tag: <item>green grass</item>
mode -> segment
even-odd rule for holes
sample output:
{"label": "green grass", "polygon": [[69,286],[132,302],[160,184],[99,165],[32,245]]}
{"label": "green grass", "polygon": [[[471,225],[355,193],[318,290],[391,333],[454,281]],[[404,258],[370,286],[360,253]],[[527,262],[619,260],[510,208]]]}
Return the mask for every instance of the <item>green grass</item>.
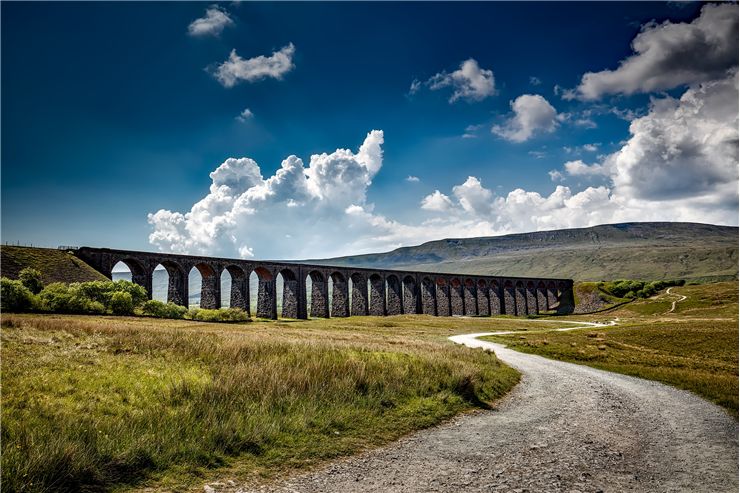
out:
{"label": "green grass", "polygon": [[38,270],[42,273],[42,280],[45,285],[54,282],[62,282],[66,283],[105,280],[107,278],[81,260],[64,251],[55,249],[13,246],[2,245],[0,249],[0,263],[3,276],[16,280],[22,268],[31,267]]}
{"label": "green grass", "polygon": [[[619,325],[614,327],[587,328],[566,332],[545,332],[542,327],[515,335],[487,337],[521,351],[658,381],[690,391],[718,404],[737,417],[738,411],[738,284],[734,282],[672,288],[670,295],[664,293],[652,299],[637,301],[595,319],[602,320],[619,317]],[[676,294],[688,296],[685,301],[678,303],[674,313],[668,313]],[[576,320],[593,320],[594,316],[584,317],[568,317]]]}
{"label": "green grass", "polygon": [[[266,322],[232,325],[119,317],[42,315],[4,315],[2,319],[2,480],[4,491],[101,491],[142,486],[171,491],[191,488],[204,478],[225,474],[244,480],[257,480],[384,444],[414,430],[434,425],[462,411],[487,407],[519,381],[517,372],[501,364],[493,354],[452,345],[445,338],[452,333],[492,329],[513,323],[509,320],[399,317]],[[534,326],[532,321],[521,321],[521,327]]]}

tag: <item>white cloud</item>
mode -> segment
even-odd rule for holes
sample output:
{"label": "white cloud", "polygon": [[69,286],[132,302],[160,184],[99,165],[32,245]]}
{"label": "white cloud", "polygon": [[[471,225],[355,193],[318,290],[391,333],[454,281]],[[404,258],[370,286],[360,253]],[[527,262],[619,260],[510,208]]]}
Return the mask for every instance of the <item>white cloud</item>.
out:
{"label": "white cloud", "polygon": [[211,5],[206,10],[205,16],[194,20],[188,27],[188,33],[192,36],[207,36],[205,35],[217,36],[222,32],[224,28],[234,24],[228,13],[217,5]]}
{"label": "white cloud", "polygon": [[595,164],[589,165],[580,160],[575,160],[573,161],[569,161],[564,164],[564,168],[567,174],[573,176],[584,176],[588,177],[599,176],[605,176],[609,174],[609,170],[604,166],[600,164]]}
{"label": "white cloud", "polygon": [[449,197],[437,190],[436,189],[433,193],[423,198],[421,202],[421,208],[425,210],[434,211],[444,211],[449,209],[453,207],[452,202]]}
{"label": "white cloud", "polygon": [[408,95],[413,95],[417,93],[421,87],[421,83],[418,79],[414,79],[411,84],[408,93]]}
{"label": "white cloud", "polygon": [[551,132],[555,130],[558,124],[556,109],[541,95],[524,94],[510,103],[513,113],[504,125],[494,125],[491,130],[495,134],[507,140],[518,143],[526,141],[539,132]]}
{"label": "white cloud", "polygon": [[530,76],[529,79],[529,83],[534,86],[538,86],[541,85],[542,82],[538,77],[534,76]]}
{"label": "white cloud", "polygon": [[420,180],[417,176],[409,175],[405,180],[405,181],[415,183],[419,182]]}
{"label": "white cloud", "polygon": [[295,46],[291,43],[269,56],[260,56],[248,59],[243,59],[233,49],[230,54],[229,59],[221,64],[214,73],[214,77],[225,87],[229,88],[241,81],[252,82],[266,78],[274,78],[279,80],[294,67],[292,59],[295,52]]}
{"label": "white cloud", "polygon": [[592,144],[585,144],[581,147],[586,151],[591,152],[595,152],[598,151],[600,144],[598,143],[594,143]]}
{"label": "white cloud", "polygon": [[236,118],[238,120],[242,122],[245,122],[250,119],[253,118],[254,114],[253,113],[249,108],[245,108]]}
{"label": "white cloud", "polygon": [[532,150],[534,151],[529,151],[528,154],[529,155],[537,159],[542,159],[546,157],[547,155],[548,154],[544,151],[540,151]]}
{"label": "white cloud", "polygon": [[651,22],[643,25],[640,32],[632,42],[633,55],[621,61],[618,69],[585,73],[575,93],[564,93],[563,98],[570,99],[573,95],[583,100],[596,100],[607,94],[624,94],[645,93],[670,89],[681,86],[703,82],[719,78],[729,69],[738,65],[738,6],[733,3],[703,5],[699,16],[690,23],[673,23],[667,20],[661,24]]}
{"label": "white cloud", "polygon": [[[607,158],[606,163],[614,169],[614,183],[623,195],[640,199],[674,199],[716,195],[718,189],[726,187],[734,189],[734,203],[737,199],[738,161],[738,80],[736,71],[731,71],[725,78],[689,88],[679,99],[668,97],[653,100],[647,115],[633,120],[630,126],[631,137],[621,149]],[[727,198],[722,195],[715,198],[719,201]]]}
{"label": "white cloud", "polygon": [[461,206],[465,211],[475,213],[484,213],[490,209],[492,196],[492,192],[488,189],[484,188],[477,177],[469,176],[463,184],[453,187],[453,194],[458,200]]}
{"label": "white cloud", "polygon": [[[326,251],[327,238],[339,238],[351,233],[357,209],[367,212],[373,209],[366,202],[366,190],[382,165],[383,131],[371,131],[356,153],[346,149],[339,149],[329,154],[312,155],[307,168],[296,155],[286,158],[274,175],[264,180],[259,164],[249,158],[229,158],[210,174],[212,182],[208,194],[185,213],[162,210],[149,214],[148,220],[153,228],[149,241],[161,250],[180,253],[296,258],[313,256],[317,250]],[[347,247],[343,242],[337,242],[336,249]],[[285,233],[295,237],[290,241],[285,240]]]}
{"label": "white cloud", "polygon": [[469,101],[479,101],[495,94],[495,79],[492,71],[480,68],[477,61],[471,58],[462,62],[459,69],[451,73],[441,72],[431,77],[427,82],[427,84],[431,90],[437,90],[451,86],[454,90],[449,99],[450,104],[462,98]]}
{"label": "white cloud", "polygon": [[561,182],[565,180],[565,178],[561,172],[557,170],[551,170],[547,173],[550,177],[551,181],[555,182],[559,181]]}

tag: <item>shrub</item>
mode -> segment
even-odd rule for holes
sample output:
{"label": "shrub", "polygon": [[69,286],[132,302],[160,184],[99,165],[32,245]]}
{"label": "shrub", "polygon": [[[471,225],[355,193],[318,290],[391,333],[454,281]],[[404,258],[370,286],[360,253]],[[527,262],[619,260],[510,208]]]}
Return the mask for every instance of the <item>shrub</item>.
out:
{"label": "shrub", "polygon": [[105,313],[106,309],[105,305],[84,295],[80,287],[80,283],[74,283],[69,286],[63,283],[53,283],[46,286],[39,295],[41,308],[46,311],[58,313],[99,314]]}
{"label": "shrub", "polygon": [[121,291],[117,291],[112,293],[110,300],[110,308],[114,315],[132,315],[134,308],[133,299],[130,293]]}
{"label": "shrub", "polygon": [[190,319],[199,321],[212,322],[241,322],[248,320],[247,312],[239,308],[210,309],[201,309],[195,308],[189,310],[185,316]]}
{"label": "shrub", "polygon": [[130,281],[123,280],[117,281],[94,281],[70,284],[70,287],[74,286],[85,297],[98,302],[106,306],[110,306],[111,300],[113,293],[120,292],[127,293],[131,296],[133,306],[138,306],[145,302],[148,298],[146,290],[141,286]]}
{"label": "shrub", "polygon": [[43,288],[43,283],[41,279],[41,272],[35,269],[29,267],[24,269],[20,271],[18,279],[33,295],[38,294]]}
{"label": "shrub", "polygon": [[188,310],[186,307],[180,306],[173,303],[165,303],[155,300],[149,300],[142,305],[142,314],[145,315],[160,318],[179,319],[183,319]]}
{"label": "shrub", "polygon": [[37,307],[38,303],[36,296],[19,280],[13,280],[3,277],[0,281],[0,305],[2,311],[19,312],[30,311]]}

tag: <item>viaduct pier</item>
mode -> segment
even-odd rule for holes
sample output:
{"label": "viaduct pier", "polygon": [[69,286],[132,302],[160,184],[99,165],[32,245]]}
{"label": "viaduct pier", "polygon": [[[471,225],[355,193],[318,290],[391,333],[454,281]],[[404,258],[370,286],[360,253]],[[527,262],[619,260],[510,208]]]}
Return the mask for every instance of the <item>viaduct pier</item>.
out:
{"label": "viaduct pier", "polygon": [[[523,316],[554,310],[560,313],[571,313],[574,307],[573,280],[567,279],[508,277],[328,266],[282,261],[258,261],[85,247],[72,250],[73,254],[110,279],[113,267],[120,262],[128,266],[132,275],[132,281],[144,287],[152,298],[152,273],[160,265],[167,271],[169,278],[167,300],[178,305],[188,306],[188,277],[192,268],[197,268],[202,278],[200,307],[212,309],[221,308],[221,276],[226,270],[231,278],[230,306],[242,308],[249,314],[260,318],[277,319],[277,276],[283,279],[282,318],[308,319],[309,308],[312,317],[380,316],[406,314],[486,316],[504,314]],[[257,307],[250,307],[249,277],[253,272],[258,276]],[[308,278],[311,285],[310,298],[307,293]]]}

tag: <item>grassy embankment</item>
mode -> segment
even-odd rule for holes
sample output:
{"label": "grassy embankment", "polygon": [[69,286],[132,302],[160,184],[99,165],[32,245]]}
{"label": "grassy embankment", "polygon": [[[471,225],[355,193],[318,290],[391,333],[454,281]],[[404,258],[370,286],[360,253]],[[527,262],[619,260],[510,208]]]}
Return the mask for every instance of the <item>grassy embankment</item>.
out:
{"label": "grassy embankment", "polygon": [[75,282],[106,280],[106,277],[81,260],[66,251],[55,249],[1,245],[0,250],[0,268],[4,277],[16,279],[20,271],[24,268],[30,267],[39,270],[42,274],[42,281],[46,284],[54,282],[62,282],[66,283]]}
{"label": "grassy embankment", "polygon": [[[42,315],[2,315],[2,481],[4,491],[73,491],[150,486],[171,491],[198,486],[204,474],[254,481],[389,442],[410,431],[433,425],[462,411],[483,407],[505,394],[518,380],[517,372],[499,363],[493,354],[455,346],[445,339],[451,333],[498,330],[512,325],[511,320],[416,317],[359,318],[300,321],[256,322],[232,325],[122,317]],[[520,320],[517,326],[533,326],[534,322]]]}
{"label": "grassy embankment", "polygon": [[[516,350],[658,381],[693,392],[724,407],[734,416],[738,416],[738,282],[673,287],[670,294],[663,293],[651,299],[636,301],[605,314],[569,318],[586,321],[619,318],[619,326],[595,329],[587,328],[564,332],[545,332],[540,328],[506,336],[492,336],[485,339],[504,343]],[[672,301],[680,299],[679,295],[686,295],[687,299],[677,304],[674,312],[670,313]]]}

